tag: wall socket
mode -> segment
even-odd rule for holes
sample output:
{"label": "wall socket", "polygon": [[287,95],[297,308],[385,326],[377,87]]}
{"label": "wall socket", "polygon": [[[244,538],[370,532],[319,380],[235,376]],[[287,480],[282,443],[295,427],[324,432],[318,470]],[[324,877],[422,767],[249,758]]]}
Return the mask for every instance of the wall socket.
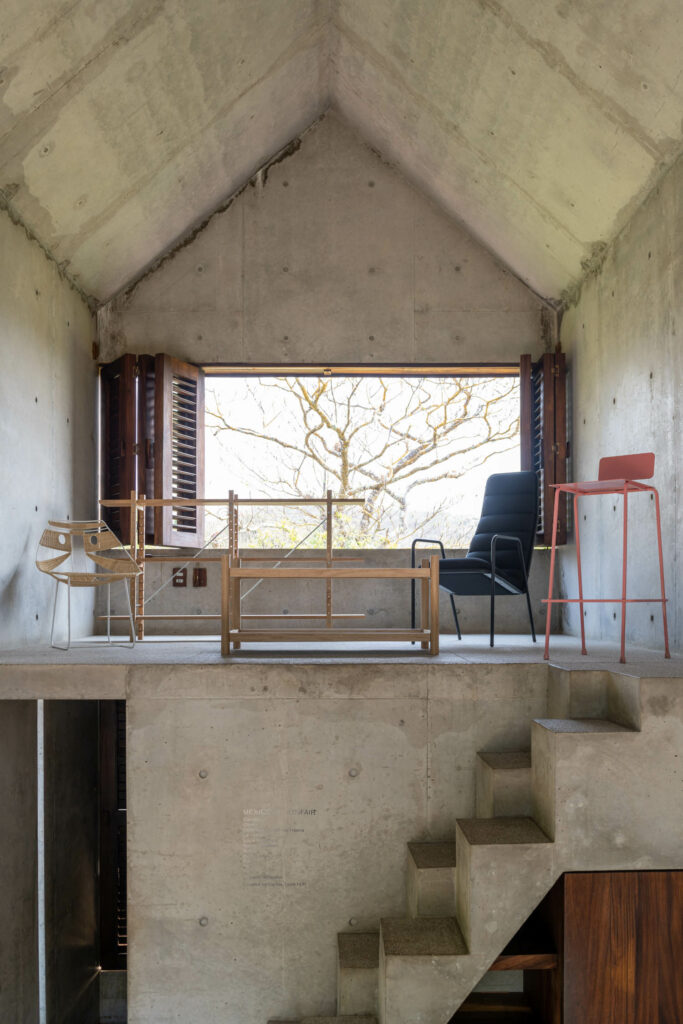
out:
{"label": "wall socket", "polygon": [[187,585],[187,568],[174,567],[172,571],[172,576],[173,580],[172,585],[173,588],[185,588]]}

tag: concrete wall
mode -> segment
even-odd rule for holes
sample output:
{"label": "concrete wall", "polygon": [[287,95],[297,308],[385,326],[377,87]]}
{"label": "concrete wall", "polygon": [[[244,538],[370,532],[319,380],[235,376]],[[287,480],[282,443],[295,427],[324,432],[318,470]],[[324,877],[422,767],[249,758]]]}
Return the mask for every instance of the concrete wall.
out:
{"label": "concrete wall", "polygon": [[[410,622],[410,581],[382,580],[364,582],[339,580],[333,583],[333,610],[344,613],[364,613],[365,620],[338,620],[334,626],[352,629],[359,624],[374,627],[408,626]],[[150,596],[166,581],[166,588],[145,607],[149,614],[220,614],[220,565],[207,565],[207,588],[192,587],[192,566],[188,567],[187,588],[176,588],[169,583],[175,568],[184,565],[187,554],[181,551],[176,565],[147,566],[145,572],[145,593]],[[264,582],[244,601],[243,612],[290,614],[294,626],[305,627],[312,623],[296,619],[295,613],[322,613],[325,608],[325,583],[318,581],[290,581],[283,583]],[[547,593],[549,556],[546,549],[535,551],[530,572],[530,591],[536,631],[541,634],[545,628],[545,606],[541,600]],[[528,634],[529,622],[525,597],[517,596],[496,598],[496,629],[497,633]],[[458,597],[456,603],[462,634],[489,633],[489,597]],[[147,622],[146,634],[202,635],[219,633],[219,622],[211,620],[172,620],[159,623]],[[410,565],[410,550],[393,549],[377,550],[364,549],[359,553],[364,566],[406,567]],[[455,625],[448,594],[440,590],[440,633],[456,633]],[[115,615],[128,613],[121,585],[112,589],[112,611]],[[102,591],[98,595],[97,614],[106,614],[106,594]],[[420,591],[416,586],[416,616],[419,625]],[[268,628],[268,620],[257,620],[252,625],[257,628]],[[98,622],[98,632],[106,632],[106,623]],[[115,632],[124,632],[124,624],[115,624]],[[553,629],[559,622],[559,613],[554,612]],[[448,551],[448,557],[456,557],[465,553]],[[269,551],[269,555],[285,556],[286,552]],[[248,583],[243,583],[243,594],[249,589]],[[339,550],[336,555],[353,554]],[[312,556],[321,552],[303,552]]]}
{"label": "concrete wall", "polygon": [[[95,374],[91,351],[95,322],[83,301],[60,277],[55,264],[48,260],[38,245],[0,211],[0,351],[3,357],[0,378],[0,531],[2,556],[0,560],[0,646],[9,647],[44,641],[48,637],[53,592],[52,583],[33,566],[38,539],[49,518],[91,518],[95,510]],[[91,630],[92,594],[84,590],[73,600],[74,632]]]}
{"label": "concrete wall", "polygon": [[337,931],[376,928],[379,916],[402,916],[406,911],[406,841],[453,838],[455,818],[475,813],[475,752],[529,748],[531,718],[546,714],[547,666],[429,666],[423,663],[399,674],[390,665],[301,665],[179,666],[135,666],[128,695],[129,1019],[131,1023],[262,1024],[271,1017],[334,1012]]}
{"label": "concrete wall", "polygon": [[451,219],[376,154],[337,114],[329,113],[302,138],[300,148],[251,182],[225,212],[219,213],[190,242],[169,253],[156,270],[100,311],[101,358],[106,362],[126,351],[167,352],[195,362],[285,363],[294,361],[382,363],[517,361],[521,352],[543,352],[541,305],[537,297]]}
{"label": "concrete wall", "polygon": [[37,730],[35,701],[2,701],[0,713],[0,874],[0,1018],[4,1024],[37,1024],[39,1011],[38,986],[37,823]]}
{"label": "concrete wall", "polygon": [[[683,160],[679,160],[627,226],[610,250],[600,273],[586,282],[578,304],[565,315],[560,335],[568,354],[573,392],[573,479],[594,479],[600,456],[652,450],[657,456],[654,484],[660,489],[671,648],[680,651],[683,643],[683,586],[681,582],[681,539],[683,535],[681,413],[683,382],[681,327],[683,320]],[[580,516],[582,557],[585,595],[610,596],[621,593],[622,500],[586,498]],[[629,502],[629,592],[634,597],[659,596],[659,583],[653,502],[634,496]],[[631,641],[662,649],[662,626],[659,606],[631,606],[627,615],[628,636]],[[590,637],[618,638],[620,624],[617,606],[594,606],[587,609],[586,626]],[[576,595],[575,547],[570,546],[560,559],[564,588]],[[567,630],[578,631],[578,610],[571,608],[566,617]]]}
{"label": "concrete wall", "polygon": [[96,701],[51,701],[44,702],[45,885],[46,897],[45,920],[47,1024],[96,1024],[99,1020],[99,988],[97,913],[98,897],[98,706]]}

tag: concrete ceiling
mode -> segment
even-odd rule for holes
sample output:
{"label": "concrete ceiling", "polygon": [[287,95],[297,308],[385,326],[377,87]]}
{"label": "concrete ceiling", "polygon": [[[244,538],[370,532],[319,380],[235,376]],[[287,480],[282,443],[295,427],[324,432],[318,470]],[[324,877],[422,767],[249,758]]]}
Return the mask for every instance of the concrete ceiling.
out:
{"label": "concrete ceiling", "polygon": [[86,294],[104,302],[242,184],[258,168],[332,104],[382,153],[434,197],[541,295],[556,299],[574,286],[681,150],[683,8],[675,0],[314,0],[4,0],[0,37],[0,186],[5,204],[36,236]]}

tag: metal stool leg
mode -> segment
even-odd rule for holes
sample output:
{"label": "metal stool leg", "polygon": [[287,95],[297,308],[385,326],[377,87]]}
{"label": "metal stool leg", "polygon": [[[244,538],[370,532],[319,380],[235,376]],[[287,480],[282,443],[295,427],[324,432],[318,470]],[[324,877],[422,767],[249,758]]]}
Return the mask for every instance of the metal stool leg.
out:
{"label": "metal stool leg", "polygon": [[549,576],[548,598],[547,603],[544,660],[549,660],[549,646],[550,630],[552,607],[552,599],[556,548],[557,526],[558,522],[560,490],[557,489],[555,495],[552,534],[551,557]]}
{"label": "metal stool leg", "polygon": [[625,663],[625,636],[626,614],[627,576],[627,541],[628,519],[628,493],[625,487],[623,494],[624,501],[623,520],[622,584],[621,611],[621,638],[620,663]]}
{"label": "metal stool leg", "polygon": [[661,589],[661,596],[663,627],[665,646],[665,658],[670,658],[667,618],[666,601],[663,561],[663,554],[661,534],[660,508],[658,491],[653,488],[653,492],[655,497],[655,505],[658,549]]}
{"label": "metal stool leg", "polygon": [[580,534],[578,512],[578,495],[574,494],[574,520],[576,544],[577,556],[577,567],[580,615],[581,637],[581,652],[583,656],[587,654],[585,639],[584,608],[583,597],[582,574],[580,544]]}

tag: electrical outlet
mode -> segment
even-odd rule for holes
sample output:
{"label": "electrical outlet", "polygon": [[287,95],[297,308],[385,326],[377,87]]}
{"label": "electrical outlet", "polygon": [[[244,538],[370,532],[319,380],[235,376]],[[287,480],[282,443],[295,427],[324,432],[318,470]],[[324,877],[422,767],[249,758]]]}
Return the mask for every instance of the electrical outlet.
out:
{"label": "electrical outlet", "polygon": [[173,579],[172,586],[175,588],[185,588],[187,585],[187,569],[177,567],[172,570]]}
{"label": "electrical outlet", "polygon": [[207,569],[204,567],[195,567],[193,570],[193,575],[192,584],[195,588],[207,586]]}

